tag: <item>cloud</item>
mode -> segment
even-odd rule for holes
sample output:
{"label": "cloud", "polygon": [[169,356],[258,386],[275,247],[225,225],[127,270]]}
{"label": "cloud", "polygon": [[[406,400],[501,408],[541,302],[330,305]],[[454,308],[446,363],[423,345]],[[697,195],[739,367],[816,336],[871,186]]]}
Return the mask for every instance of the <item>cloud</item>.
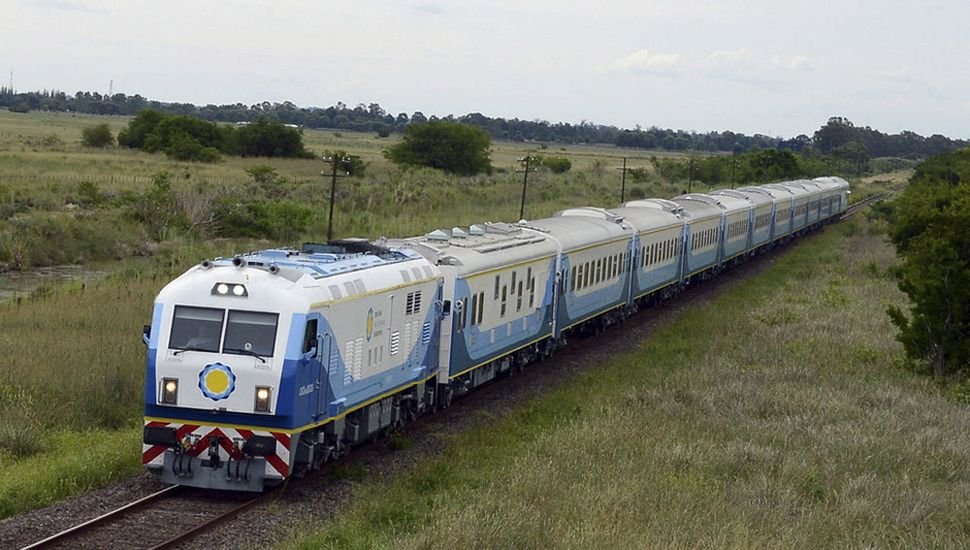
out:
{"label": "cloud", "polygon": [[56,10],[72,12],[97,13],[108,13],[102,8],[95,8],[80,0],[22,0],[22,4],[27,7],[37,8],[45,10]]}
{"label": "cloud", "polygon": [[741,48],[737,50],[725,51],[717,50],[707,55],[706,60],[711,63],[716,64],[728,64],[749,63],[752,61],[753,57],[752,53],[746,48]]}
{"label": "cloud", "polygon": [[809,57],[801,55],[796,55],[788,57],[776,56],[772,56],[772,65],[776,68],[795,71],[810,71],[814,70],[811,64]]}
{"label": "cloud", "polygon": [[608,67],[614,71],[653,74],[672,74],[678,72],[684,58],[680,53],[654,53],[642,48],[629,55],[611,62]]}
{"label": "cloud", "polygon": [[441,15],[445,13],[444,7],[439,4],[429,3],[424,3],[422,4],[418,4],[414,6],[414,10],[420,14],[433,15]]}
{"label": "cloud", "polygon": [[880,78],[900,82],[912,82],[914,78],[908,66],[899,66],[895,68],[883,70],[877,73]]}

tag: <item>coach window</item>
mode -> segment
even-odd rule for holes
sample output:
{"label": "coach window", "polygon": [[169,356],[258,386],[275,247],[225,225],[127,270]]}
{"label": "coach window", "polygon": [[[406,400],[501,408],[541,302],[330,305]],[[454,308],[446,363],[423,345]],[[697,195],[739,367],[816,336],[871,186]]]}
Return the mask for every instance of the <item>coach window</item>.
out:
{"label": "coach window", "polygon": [[521,311],[523,298],[523,284],[521,280],[517,282],[518,284],[516,295],[517,303],[516,310],[517,312]]}
{"label": "coach window", "polygon": [[494,285],[494,294],[493,299],[497,300],[499,297],[500,280],[500,276],[496,276],[495,278]]}
{"label": "coach window", "polygon": [[507,287],[502,285],[501,290],[501,298],[500,317],[504,317],[506,313],[507,305]]}
{"label": "coach window", "polygon": [[224,315],[224,310],[220,309],[183,306],[175,306],[172,328],[169,340],[169,348],[173,349],[218,352],[222,331]]}
{"label": "coach window", "polygon": [[265,357],[272,357],[276,338],[278,314],[270,313],[239,311],[231,310],[229,312],[223,352],[232,354],[257,355]]}
{"label": "coach window", "polygon": [[513,295],[515,292],[517,277],[517,272],[513,270],[511,277],[510,287],[512,290]]}

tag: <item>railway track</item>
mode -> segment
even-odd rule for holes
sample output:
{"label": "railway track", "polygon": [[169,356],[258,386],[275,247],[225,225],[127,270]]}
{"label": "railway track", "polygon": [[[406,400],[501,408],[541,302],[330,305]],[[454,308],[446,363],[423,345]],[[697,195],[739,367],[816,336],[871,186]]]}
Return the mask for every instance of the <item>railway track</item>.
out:
{"label": "railway track", "polygon": [[843,220],[855,214],[863,209],[867,206],[875,202],[881,201],[890,195],[886,192],[882,192],[865,198],[847,207],[846,211],[841,216],[840,220]]}
{"label": "railway track", "polygon": [[235,517],[242,512],[269,498],[275,491],[259,494],[219,493],[188,488],[176,485],[164,489],[26,546],[21,550],[62,548],[81,549],[90,548],[159,549],[175,547],[214,527]]}

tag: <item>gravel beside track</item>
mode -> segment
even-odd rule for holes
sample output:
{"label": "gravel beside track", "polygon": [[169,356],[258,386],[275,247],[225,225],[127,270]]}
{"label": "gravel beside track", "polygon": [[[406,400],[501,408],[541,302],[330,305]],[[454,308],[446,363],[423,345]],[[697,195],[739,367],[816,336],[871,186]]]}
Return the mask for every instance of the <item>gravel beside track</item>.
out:
{"label": "gravel beside track", "polygon": [[[574,378],[583,368],[607,362],[636,347],[662,324],[672,322],[687,308],[706,302],[731,289],[738,282],[764,270],[785,247],[781,247],[692,289],[657,307],[642,310],[622,324],[609,329],[599,337],[570,337],[568,346],[549,359],[532,365],[511,377],[498,380],[458,400],[448,410],[423,418],[401,431],[413,444],[404,451],[391,451],[384,440],[359,449],[351,455],[350,462],[366,467],[365,481],[390,480],[408,472],[417,464],[434,459],[444,447],[450,435],[500,420],[511,410],[551,391]],[[187,543],[184,547],[204,545],[208,548],[264,548],[310,526],[320,527],[353,499],[359,482],[335,479],[327,474],[292,482],[274,497]],[[51,506],[12,517],[0,522],[0,548],[19,548],[164,488],[153,476],[142,474]],[[140,532],[151,530],[152,525],[132,525],[129,533],[119,533],[114,548],[130,548]]]}

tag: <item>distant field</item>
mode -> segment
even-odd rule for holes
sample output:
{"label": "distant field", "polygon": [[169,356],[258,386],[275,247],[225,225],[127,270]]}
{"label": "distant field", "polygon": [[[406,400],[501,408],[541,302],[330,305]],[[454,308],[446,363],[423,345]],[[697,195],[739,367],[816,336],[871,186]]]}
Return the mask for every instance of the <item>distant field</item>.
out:
{"label": "distant field", "polygon": [[[161,154],[154,155],[114,148],[102,151],[86,149],[80,146],[82,128],[107,122],[115,134],[128,125],[128,117],[36,112],[21,114],[0,110],[0,181],[49,184],[58,182],[68,184],[90,178],[115,190],[128,186],[148,184],[148,176],[163,170],[218,181],[247,181],[244,169],[258,163],[269,163],[291,180],[325,183],[319,172],[326,167],[320,161],[300,159],[260,159],[228,157],[223,162],[212,165],[171,161]],[[681,156],[677,153],[623,149],[607,146],[550,145],[546,150],[535,144],[495,141],[492,148],[493,167],[512,170],[519,167],[517,160],[530,151],[549,156],[561,156],[571,159],[575,172],[588,171],[598,159],[605,164],[601,177],[619,184],[621,159],[628,156],[628,167],[649,167],[650,156]],[[400,139],[398,134],[379,139],[374,133],[305,129],[303,138],[307,148],[317,153],[339,149],[361,157],[379,174],[392,165],[382,157],[382,151]],[[542,175],[547,180],[556,176]]]}
{"label": "distant field", "polygon": [[350,507],[315,535],[298,534],[283,547],[312,548],[881,548],[964,548],[970,545],[970,455],[970,408],[946,398],[934,382],[905,370],[901,347],[895,340],[884,306],[904,300],[888,271],[895,262],[894,251],[866,220],[857,220],[828,229],[778,257],[765,272],[726,290],[711,303],[693,307],[674,323],[663,327],[620,360],[590,368],[575,381],[518,409],[488,427],[454,437],[441,455],[391,483],[379,478],[364,482]]}

